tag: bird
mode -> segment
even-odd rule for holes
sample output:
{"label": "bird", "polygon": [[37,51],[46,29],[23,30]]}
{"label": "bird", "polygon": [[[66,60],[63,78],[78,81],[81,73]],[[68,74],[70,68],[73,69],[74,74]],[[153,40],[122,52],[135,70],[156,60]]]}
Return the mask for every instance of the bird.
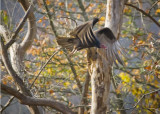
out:
{"label": "bird", "polygon": [[98,37],[97,39],[93,32],[93,28],[94,26],[99,20],[98,18],[94,18],[93,21],[89,21],[79,26],[73,30],[70,34],[70,36],[74,37],[72,38],[68,38],[58,37],[57,41],[59,45],[62,45],[60,46],[64,47],[69,50],[73,52],[71,53],[75,53],[75,52],[85,48],[97,47],[98,48],[105,48],[105,46],[99,42]]}
{"label": "bird", "polygon": [[124,54],[122,48],[120,44],[116,38],[113,33],[109,28],[105,27],[98,30],[94,31],[93,30],[94,25],[99,21],[99,18],[95,18],[91,21],[88,21],[81,25],[80,25],[73,30],[70,34],[71,37],[68,38],[64,37],[58,37],[57,39],[57,43],[64,48],[69,49],[67,50],[71,51],[71,54],[73,54],[78,51],[86,48],[90,48],[95,47],[99,49],[103,49],[106,51],[106,55],[104,56],[101,52],[103,51],[97,51],[98,53],[102,55],[109,60],[110,64],[111,64],[114,62],[117,67],[117,65],[116,61],[117,61],[122,65],[124,65],[121,59],[119,52],[123,54]]}
{"label": "bird", "polygon": [[96,51],[101,55],[106,59],[106,58],[108,59],[110,64],[112,64],[114,61],[114,63],[118,68],[117,60],[123,67],[124,65],[124,64],[121,58],[122,55],[125,56],[127,55],[124,50],[120,43],[119,42],[116,38],[111,30],[112,29],[110,29],[106,27],[102,28],[94,32],[95,36],[99,39],[100,43],[105,43],[104,45],[106,53],[105,55],[103,54],[101,50]]}

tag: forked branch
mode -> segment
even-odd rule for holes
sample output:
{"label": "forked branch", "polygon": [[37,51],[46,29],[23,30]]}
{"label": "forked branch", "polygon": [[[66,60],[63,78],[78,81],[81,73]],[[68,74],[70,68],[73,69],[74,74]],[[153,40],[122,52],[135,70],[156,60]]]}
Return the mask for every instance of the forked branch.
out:
{"label": "forked branch", "polygon": [[1,89],[7,93],[16,97],[20,102],[22,104],[34,106],[48,106],[57,110],[58,111],[62,112],[64,114],[74,114],[74,112],[66,106],[65,105],[54,100],[41,98],[35,98],[27,96],[26,96],[18,91],[6,85],[2,84],[1,85]]}

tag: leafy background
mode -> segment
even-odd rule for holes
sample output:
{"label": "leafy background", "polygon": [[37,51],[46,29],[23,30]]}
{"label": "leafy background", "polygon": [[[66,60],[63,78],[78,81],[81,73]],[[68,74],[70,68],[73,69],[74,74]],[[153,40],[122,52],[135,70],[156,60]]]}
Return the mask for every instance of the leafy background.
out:
{"label": "leafy background", "polygon": [[[126,5],[124,11],[123,22],[120,41],[127,53],[127,57],[122,57],[125,63],[125,67],[119,66],[120,67],[113,66],[113,71],[110,104],[110,109],[115,111],[119,108],[129,108],[134,106],[143,95],[149,92],[160,88],[160,30],[158,26],[145,15],[133,8]],[[91,20],[95,17],[99,17],[101,21],[99,21],[95,28],[96,29],[104,27],[105,18],[106,0],[98,1],[100,0],[89,0],[83,1],[84,8],[84,12],[80,10],[78,2],[74,0],[46,0],[44,4],[39,0],[37,6],[35,6],[35,14],[37,22],[37,36],[34,40],[33,44],[26,54],[24,62],[25,64],[25,75],[22,77],[29,88],[30,86],[40,71],[42,67],[53,53],[59,50],[59,47],[56,42],[56,36],[68,36],[69,32],[73,30],[76,26],[81,24],[88,20]],[[69,52],[65,50],[60,50],[51,60],[43,70],[35,82],[31,89],[34,96],[45,98],[53,98],[66,104],[75,110],[80,106],[80,101],[81,95],[79,86],[77,84],[77,79],[83,87],[87,74],[87,52],[84,50],[78,52],[72,56],[68,56]],[[16,0],[11,1],[7,0],[2,0],[2,4],[3,4],[1,12],[1,22],[12,33],[15,29],[23,15],[22,9]],[[151,114],[160,112],[160,92],[154,92],[154,93],[147,95],[136,105],[135,109],[125,110],[129,113],[144,113]],[[138,7],[154,18],[160,23],[160,1],[153,7],[152,7],[156,0],[139,0],[139,2],[132,0],[127,2],[137,7]],[[7,73],[3,63],[1,66],[1,83],[13,86],[16,86],[11,76]],[[85,113],[90,112],[91,94],[91,88],[89,84],[89,90],[87,94],[87,103]],[[21,41],[27,31],[25,25],[18,36],[18,40]],[[49,8],[49,14],[53,17],[49,21],[45,6]],[[46,107],[47,113],[52,113],[56,111]],[[1,100],[7,95],[5,94],[1,94]],[[53,22],[53,26],[51,26],[51,21]]]}

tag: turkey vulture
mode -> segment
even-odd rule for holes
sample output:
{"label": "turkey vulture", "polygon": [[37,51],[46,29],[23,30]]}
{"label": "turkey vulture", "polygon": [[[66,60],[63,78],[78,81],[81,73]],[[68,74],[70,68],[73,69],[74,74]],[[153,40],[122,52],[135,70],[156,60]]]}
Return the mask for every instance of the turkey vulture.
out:
{"label": "turkey vulture", "polygon": [[[93,21],[89,21],[79,26],[73,30],[70,34],[73,38],[68,38],[58,37],[57,40],[58,44],[67,49],[71,51],[74,53],[79,50],[86,48],[96,47],[98,48],[102,48],[106,50],[106,52],[105,59],[106,57],[108,58],[110,63],[112,64],[114,62],[117,66],[116,60],[121,64],[123,65],[123,63],[119,56],[118,51],[120,51],[123,55],[123,50],[122,50],[120,45],[118,41],[116,39],[114,35],[110,29],[108,28],[103,28],[98,30],[94,32],[93,33],[93,29],[94,25],[100,20],[98,18],[94,18]],[[98,53],[101,53],[103,51],[98,51]]]}
{"label": "turkey vulture", "polygon": [[94,34],[92,29],[93,27],[99,20],[98,18],[94,18],[93,21],[90,21],[83,24],[74,29],[70,34],[73,38],[65,38],[59,37],[57,40],[58,44],[62,46],[63,47],[64,47],[69,50],[73,52],[71,53],[74,53],[79,50],[86,48],[94,47],[101,48],[105,48],[105,46],[99,42],[98,38],[96,38],[96,36]]}

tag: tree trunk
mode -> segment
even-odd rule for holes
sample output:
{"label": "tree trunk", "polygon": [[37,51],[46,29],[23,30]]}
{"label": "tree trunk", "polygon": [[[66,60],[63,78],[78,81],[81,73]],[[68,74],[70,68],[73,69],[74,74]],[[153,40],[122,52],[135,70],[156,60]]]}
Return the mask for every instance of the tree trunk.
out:
{"label": "tree trunk", "polygon": [[[28,21],[28,27],[27,32],[22,42],[20,43],[15,42],[10,48],[9,53],[10,51],[10,58],[12,66],[15,71],[20,78],[25,79],[26,72],[25,74],[24,69],[24,64],[23,62],[24,56],[27,50],[32,44],[34,38],[36,38],[36,30],[37,32],[36,25],[36,20],[34,15],[33,10],[32,11],[28,16],[27,23]],[[41,114],[43,113],[43,109],[38,106],[28,106],[29,109],[32,114]],[[26,12],[30,5],[29,1],[27,0],[19,0],[19,2],[23,8],[25,12]],[[23,91],[21,92],[27,96],[32,96],[31,92],[29,90],[27,91]],[[26,85],[26,89],[28,89],[27,87]],[[24,85],[26,84],[24,83],[23,83]]]}
{"label": "tree trunk", "polygon": [[[112,65],[109,64],[108,60],[106,60],[100,56],[97,52],[97,51],[101,50],[102,51],[101,49],[91,49],[88,52],[89,71],[91,76],[92,95],[92,99],[91,114],[105,114],[107,110],[108,106],[109,94],[110,86],[111,82],[110,78],[112,74]],[[107,5],[105,27],[107,27],[111,29],[118,40],[120,34],[120,30],[122,22],[123,11],[124,5],[124,1],[126,0],[107,0]],[[106,53],[104,49],[103,51],[104,55]]]}

